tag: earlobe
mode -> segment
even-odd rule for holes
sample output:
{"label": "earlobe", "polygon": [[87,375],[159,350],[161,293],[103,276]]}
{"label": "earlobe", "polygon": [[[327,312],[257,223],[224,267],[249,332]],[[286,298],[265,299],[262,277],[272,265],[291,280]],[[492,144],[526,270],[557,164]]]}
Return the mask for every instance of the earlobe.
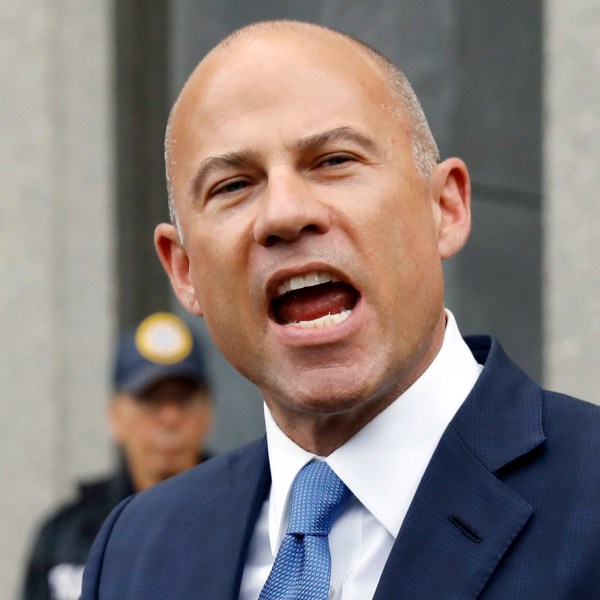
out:
{"label": "earlobe", "polygon": [[438,247],[441,258],[445,259],[457,254],[467,241],[470,232],[471,222],[471,215],[470,202],[471,194],[469,173],[463,161],[457,158],[451,158],[444,161],[437,166],[432,176],[431,182],[433,199],[436,205],[437,217],[436,221],[438,242]]}
{"label": "earlobe", "polygon": [[155,246],[162,265],[170,280],[173,290],[179,301],[186,310],[198,316],[202,316],[202,311],[196,295],[191,276],[189,258],[174,226],[166,223],[157,225],[154,236]]}

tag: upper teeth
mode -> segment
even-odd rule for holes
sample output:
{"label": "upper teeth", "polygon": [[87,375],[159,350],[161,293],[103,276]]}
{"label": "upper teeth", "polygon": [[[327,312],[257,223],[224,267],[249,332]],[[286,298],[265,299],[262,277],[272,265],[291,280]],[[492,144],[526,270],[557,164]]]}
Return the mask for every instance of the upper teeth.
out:
{"label": "upper teeth", "polygon": [[339,281],[339,279],[332,275],[324,272],[310,272],[305,274],[291,277],[280,284],[277,289],[277,295],[282,295],[288,292],[325,283]]}

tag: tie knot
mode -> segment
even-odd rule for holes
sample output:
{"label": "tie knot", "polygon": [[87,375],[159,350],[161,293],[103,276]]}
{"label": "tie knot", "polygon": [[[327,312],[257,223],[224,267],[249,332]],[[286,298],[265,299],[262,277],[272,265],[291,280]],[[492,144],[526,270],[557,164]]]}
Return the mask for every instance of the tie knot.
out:
{"label": "tie knot", "polygon": [[351,494],[347,487],[324,461],[315,461],[306,465],[297,475],[292,486],[291,495],[291,513],[287,533],[320,536],[328,536],[330,532],[334,522]]}

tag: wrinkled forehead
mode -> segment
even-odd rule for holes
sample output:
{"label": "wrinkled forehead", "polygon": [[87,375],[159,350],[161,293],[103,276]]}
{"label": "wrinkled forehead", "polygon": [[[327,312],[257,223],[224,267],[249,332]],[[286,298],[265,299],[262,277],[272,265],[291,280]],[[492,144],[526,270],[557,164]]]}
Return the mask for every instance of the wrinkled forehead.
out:
{"label": "wrinkled forehead", "polygon": [[216,48],[200,63],[187,82],[172,112],[167,139],[167,174],[173,207],[186,199],[192,200],[194,177],[203,161],[211,156],[243,151],[271,150],[276,147],[292,147],[300,140],[327,130],[349,126],[383,139],[390,137],[392,131],[402,130],[401,135],[395,136],[405,153],[409,145],[410,127],[389,81],[389,74],[382,64],[357,42],[331,31],[309,26],[261,31],[250,36],[241,35]]}

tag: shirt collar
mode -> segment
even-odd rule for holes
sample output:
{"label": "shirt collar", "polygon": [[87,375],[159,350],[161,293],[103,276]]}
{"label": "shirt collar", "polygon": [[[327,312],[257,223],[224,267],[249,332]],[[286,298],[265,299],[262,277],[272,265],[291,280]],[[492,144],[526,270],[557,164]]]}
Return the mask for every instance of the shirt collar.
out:
{"label": "shirt collar", "polygon": [[[426,468],[444,431],[476,382],[482,367],[478,365],[461,336],[452,313],[446,310],[447,320],[442,347],[433,361],[419,379],[394,402],[343,445],[326,458],[327,462],[362,504],[385,528],[395,539]],[[269,500],[268,520],[270,545],[274,556],[285,532],[284,528],[287,521],[288,499],[293,481],[300,469],[314,458],[320,458],[298,446],[281,431],[265,405],[265,419],[272,483]]]}

